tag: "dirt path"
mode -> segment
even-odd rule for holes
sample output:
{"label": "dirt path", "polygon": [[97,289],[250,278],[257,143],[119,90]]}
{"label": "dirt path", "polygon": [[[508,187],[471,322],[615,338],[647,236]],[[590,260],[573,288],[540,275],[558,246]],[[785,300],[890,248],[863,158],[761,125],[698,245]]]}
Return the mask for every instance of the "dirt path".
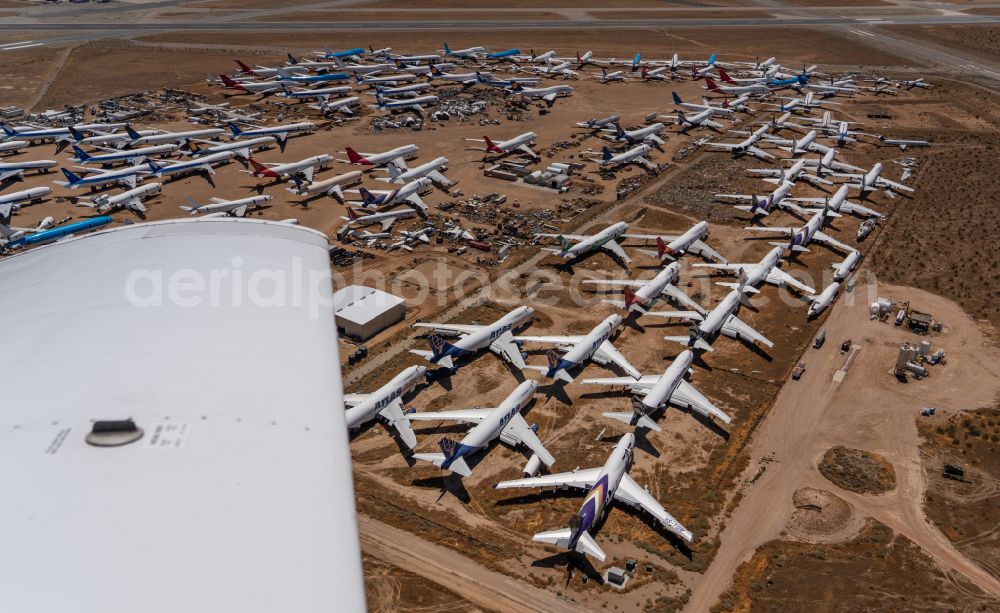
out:
{"label": "dirt path", "polygon": [[550,591],[536,588],[516,579],[488,570],[467,557],[444,547],[433,544],[409,533],[363,515],[358,516],[363,551],[367,554],[419,575],[449,589],[485,610],[502,611],[535,611],[551,613],[577,613],[581,608],[563,600]]}
{"label": "dirt path", "polygon": [[35,106],[39,104],[51,86],[59,75],[69,58],[75,49],[77,45],[71,45],[62,50],[58,59],[52,66],[48,74],[36,90],[35,94],[29,103],[26,104],[24,109],[26,114],[34,111]]}
{"label": "dirt path", "polygon": [[[896,300],[909,299],[948,325],[946,333],[931,340],[948,351],[948,365],[934,367],[930,379],[901,384],[887,372],[894,364],[899,343],[919,339],[899,326],[868,321],[868,306],[873,299],[861,283],[853,293],[842,296],[825,324],[829,341],[821,350],[807,349],[802,359],[809,365],[802,380],[784,385],[769,415],[755,437],[748,474],[753,475],[767,458],[772,458],[758,480],[744,490],[744,497],[720,536],[721,546],[709,569],[694,586],[687,611],[707,611],[730,584],[736,568],[762,544],[779,536],[792,512],[791,496],[798,488],[811,486],[830,490],[853,505],[855,513],[873,517],[912,540],[947,571],[958,572],[987,591],[1000,596],[1000,583],[962,554],[924,516],[922,507],[925,484],[918,454],[919,441],[915,421],[920,406],[941,406],[945,412],[981,406],[991,401],[1000,386],[1000,368],[973,321],[954,302],[913,288],[879,287],[876,293]],[[823,478],[815,467],[824,452],[836,443],[880,453],[896,467],[897,489],[883,496],[865,496],[842,490]],[[842,383],[833,383],[832,375],[844,363],[838,344],[847,337],[864,347]]]}

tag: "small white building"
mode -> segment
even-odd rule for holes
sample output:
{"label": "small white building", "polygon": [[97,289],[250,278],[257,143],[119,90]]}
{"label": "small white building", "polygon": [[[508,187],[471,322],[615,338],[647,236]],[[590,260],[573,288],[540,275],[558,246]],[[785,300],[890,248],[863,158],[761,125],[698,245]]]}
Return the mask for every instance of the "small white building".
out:
{"label": "small white building", "polygon": [[343,335],[358,340],[365,340],[377,334],[388,327],[403,320],[406,313],[406,304],[404,299],[380,290],[358,285],[351,285],[334,292],[333,301],[337,329]]}

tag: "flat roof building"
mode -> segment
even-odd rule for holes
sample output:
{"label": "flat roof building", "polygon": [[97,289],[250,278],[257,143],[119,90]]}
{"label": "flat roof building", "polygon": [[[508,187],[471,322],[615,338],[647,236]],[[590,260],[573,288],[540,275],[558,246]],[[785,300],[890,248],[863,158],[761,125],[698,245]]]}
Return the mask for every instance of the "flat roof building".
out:
{"label": "flat roof building", "polygon": [[405,299],[374,288],[357,285],[349,285],[335,292],[333,296],[334,312],[338,329],[342,335],[358,340],[367,340],[387,328],[405,319],[406,311]]}

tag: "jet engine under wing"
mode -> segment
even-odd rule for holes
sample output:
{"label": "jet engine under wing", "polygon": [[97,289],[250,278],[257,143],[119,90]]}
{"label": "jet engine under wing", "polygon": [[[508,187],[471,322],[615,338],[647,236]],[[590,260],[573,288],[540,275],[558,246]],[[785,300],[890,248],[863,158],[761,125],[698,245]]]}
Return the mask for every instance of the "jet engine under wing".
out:
{"label": "jet engine under wing", "polygon": [[472,409],[456,410],[436,412],[421,412],[411,413],[406,417],[411,421],[437,421],[441,420],[450,421],[459,421],[477,425],[495,409],[491,408],[474,408]]}
{"label": "jet engine under wing", "polygon": [[591,489],[602,471],[601,467],[587,469],[539,476],[500,482],[495,485],[495,489],[503,489],[521,487],[572,487],[582,489]]}
{"label": "jet engine under wing", "polygon": [[769,348],[773,348],[773,342],[768,339],[734,315],[730,315],[720,330],[723,334],[732,338],[743,339],[749,340],[755,344],[760,343],[765,345]]}
{"label": "jet engine under wing", "polygon": [[667,529],[688,542],[693,542],[693,535],[671,515],[643,488],[638,485],[628,474],[624,474],[614,495],[615,499],[636,508],[642,509],[657,519]]}
{"label": "jet engine under wing", "polygon": [[522,444],[529,448],[546,466],[550,466],[555,463],[554,457],[550,454],[524,419],[520,414],[515,414],[502,431],[501,437],[503,441],[507,439],[516,444]]}

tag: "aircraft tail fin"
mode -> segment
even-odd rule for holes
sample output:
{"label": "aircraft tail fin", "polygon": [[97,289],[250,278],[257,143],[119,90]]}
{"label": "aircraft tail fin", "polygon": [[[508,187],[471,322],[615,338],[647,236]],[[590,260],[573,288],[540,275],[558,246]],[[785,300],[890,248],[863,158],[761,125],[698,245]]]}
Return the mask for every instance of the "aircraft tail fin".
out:
{"label": "aircraft tail fin", "polygon": [[502,153],[502,150],[487,136],[483,136],[486,149],[491,152],[498,153]]}
{"label": "aircraft tail fin", "polygon": [[354,209],[350,207],[347,207],[347,211],[348,217],[350,221],[355,221],[363,217]]}
{"label": "aircraft tail fin", "polygon": [[233,136],[236,137],[240,136],[242,132],[234,123],[230,122],[226,124]]}
{"label": "aircraft tail fin", "polygon": [[679,105],[683,104],[682,100],[676,92],[672,92],[672,95],[673,101],[675,105]]}
{"label": "aircraft tail fin", "polygon": [[610,161],[613,157],[613,155],[609,148],[605,146],[606,147],[602,147],[602,161],[606,162]]}
{"label": "aircraft tail fin", "polygon": [[344,148],[350,162],[354,164],[358,164],[365,163],[364,158],[357,153],[352,147],[348,146]]}
{"label": "aircraft tail fin", "polygon": [[720,67],[719,72],[720,78],[725,82],[733,85],[737,85],[737,82],[727,73],[725,69]]}
{"label": "aircraft tail fin", "polygon": [[132,125],[126,124],[125,129],[131,140],[137,140],[143,137],[130,126]]}
{"label": "aircraft tail fin", "polygon": [[705,79],[707,87],[710,91],[717,92],[721,92],[721,90],[714,80],[707,76]]}
{"label": "aircraft tail fin", "polygon": [[72,145],[72,148],[76,156],[79,161],[84,162],[92,157],[76,145]]}
{"label": "aircraft tail fin", "polygon": [[2,129],[7,136],[16,136],[16,132],[5,122],[0,122],[0,129]]}
{"label": "aircraft tail fin", "polygon": [[234,60],[241,70],[242,74],[254,74],[254,70],[240,60]]}
{"label": "aircraft tail fin", "polygon": [[64,175],[71,185],[72,184],[76,183],[82,180],[80,176],[65,168],[61,168],[61,170]]}
{"label": "aircraft tail fin", "polygon": [[453,368],[453,362],[450,351],[455,347],[439,335],[435,334],[429,337],[429,342],[432,352],[431,362],[447,368]]}
{"label": "aircraft tail fin", "polygon": [[364,187],[360,187],[359,190],[362,200],[364,206],[371,206],[376,205],[380,203],[378,198]]}

